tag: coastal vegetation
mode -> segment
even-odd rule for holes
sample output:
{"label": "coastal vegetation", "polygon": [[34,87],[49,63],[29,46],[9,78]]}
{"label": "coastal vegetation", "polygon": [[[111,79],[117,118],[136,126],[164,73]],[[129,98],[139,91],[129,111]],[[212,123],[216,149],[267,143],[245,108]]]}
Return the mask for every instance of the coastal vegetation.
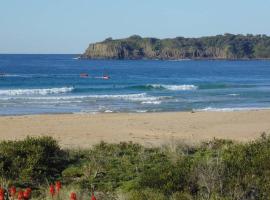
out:
{"label": "coastal vegetation", "polygon": [[[0,193],[7,195],[10,187],[17,196],[15,188],[30,192],[32,199],[89,199],[93,194],[92,199],[103,200],[123,199],[130,200],[236,200],[265,200],[270,199],[270,137],[263,134],[259,139],[245,143],[240,143],[228,140],[216,139],[196,145],[182,143],[170,144],[159,147],[145,147],[138,144],[130,143],[109,144],[102,142],[88,149],[62,149],[52,137],[40,137],[36,138],[30,137],[20,141],[4,141],[0,143]],[[58,191],[57,196],[52,195]],[[10,199],[17,199],[16,197]]]}
{"label": "coastal vegetation", "polygon": [[155,59],[166,60],[189,59],[266,59],[270,59],[270,37],[265,35],[254,35],[250,34],[244,35],[225,34],[223,35],[195,38],[190,38],[178,37],[171,39],[143,38],[137,35],[135,35],[125,39],[115,39],[109,38],[101,42],[90,44],[85,53],[81,55],[81,58],[92,59]]}

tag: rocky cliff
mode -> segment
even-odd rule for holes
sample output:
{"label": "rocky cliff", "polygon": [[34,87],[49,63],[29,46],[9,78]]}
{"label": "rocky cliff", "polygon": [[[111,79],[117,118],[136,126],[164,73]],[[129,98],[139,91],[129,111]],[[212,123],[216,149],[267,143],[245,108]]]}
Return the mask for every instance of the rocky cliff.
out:
{"label": "rocky cliff", "polygon": [[171,39],[143,38],[139,36],[135,35],[125,39],[114,40],[110,38],[98,43],[90,44],[85,53],[81,55],[81,58],[92,59],[160,59],[166,60],[189,59],[270,59],[270,37],[263,35],[240,35],[226,34],[224,35],[219,35],[210,37],[190,38],[179,37]]}

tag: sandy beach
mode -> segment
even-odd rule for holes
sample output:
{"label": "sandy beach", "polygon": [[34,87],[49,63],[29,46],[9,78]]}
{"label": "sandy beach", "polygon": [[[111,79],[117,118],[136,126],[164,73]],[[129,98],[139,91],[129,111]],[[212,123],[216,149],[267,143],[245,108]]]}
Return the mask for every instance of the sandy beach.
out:
{"label": "sandy beach", "polygon": [[114,143],[125,141],[131,141],[140,143],[144,145],[160,145],[182,140],[190,142],[197,142],[214,138],[218,138],[231,139],[239,141],[248,141],[258,137],[262,132],[270,133],[270,110],[262,110],[258,111],[217,112],[195,112],[197,113],[185,112],[157,113],[120,113],[98,114],[66,114],[44,115],[8,116],[4,116],[0,117],[0,140],[13,140],[22,139],[29,135],[32,136],[52,136],[60,142],[61,146],[67,148],[78,147],[85,148],[102,141]]}

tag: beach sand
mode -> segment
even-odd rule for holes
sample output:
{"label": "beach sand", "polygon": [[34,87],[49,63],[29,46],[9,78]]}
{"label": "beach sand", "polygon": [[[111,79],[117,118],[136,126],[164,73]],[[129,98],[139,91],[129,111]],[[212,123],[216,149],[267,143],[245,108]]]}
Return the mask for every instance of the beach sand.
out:
{"label": "beach sand", "polygon": [[194,143],[215,138],[231,139],[239,141],[249,141],[259,137],[263,132],[270,133],[270,110],[262,110],[258,111],[246,111],[224,112],[195,112],[197,113],[185,112],[155,113],[115,113],[93,114],[65,114],[43,115],[9,116],[0,116],[0,140],[13,140],[22,139],[28,136],[51,136],[58,140],[61,146],[65,148],[73,148],[75,147],[86,148],[101,141],[116,143],[123,141],[130,141],[137,142],[144,145],[153,146],[167,144],[172,142],[185,141]]}

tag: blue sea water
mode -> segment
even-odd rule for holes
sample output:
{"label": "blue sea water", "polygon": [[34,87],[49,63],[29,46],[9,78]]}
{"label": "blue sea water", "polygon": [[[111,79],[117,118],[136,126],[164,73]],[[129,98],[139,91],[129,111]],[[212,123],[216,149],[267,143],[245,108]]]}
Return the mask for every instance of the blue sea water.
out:
{"label": "blue sea water", "polygon": [[[194,61],[190,60],[176,61],[122,60],[77,60],[75,55],[0,55],[0,115],[11,115],[53,113],[73,113],[84,112],[88,113],[105,112],[152,112],[206,110],[220,111],[235,110],[264,109],[270,108],[270,61]],[[101,78],[104,73],[111,77],[108,81]],[[88,77],[81,78],[79,73],[89,73]]]}

